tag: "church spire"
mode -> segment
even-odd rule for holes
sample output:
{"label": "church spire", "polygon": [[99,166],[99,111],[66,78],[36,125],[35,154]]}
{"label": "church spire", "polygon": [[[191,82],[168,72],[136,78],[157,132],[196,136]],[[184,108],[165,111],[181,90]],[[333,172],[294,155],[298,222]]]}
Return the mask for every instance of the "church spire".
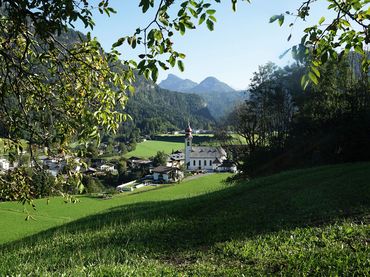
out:
{"label": "church spire", "polygon": [[190,126],[190,122],[188,120],[188,126],[185,130],[185,138],[192,138],[192,130]]}

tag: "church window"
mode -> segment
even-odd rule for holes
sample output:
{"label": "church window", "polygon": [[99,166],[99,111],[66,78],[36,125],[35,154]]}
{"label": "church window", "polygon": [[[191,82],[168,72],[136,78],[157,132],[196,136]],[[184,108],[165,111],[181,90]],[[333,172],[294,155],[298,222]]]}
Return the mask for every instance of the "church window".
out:
{"label": "church window", "polygon": [[204,166],[208,165],[207,164],[206,160],[204,160]]}
{"label": "church window", "polygon": [[209,166],[212,166],[212,160],[209,161]]}
{"label": "church window", "polygon": [[199,160],[199,166],[201,166],[201,160]]}
{"label": "church window", "polygon": [[194,159],[193,164],[193,166],[196,166],[196,161]]}
{"label": "church window", "polygon": [[190,146],[190,142],[188,140],[187,145],[188,146]]}

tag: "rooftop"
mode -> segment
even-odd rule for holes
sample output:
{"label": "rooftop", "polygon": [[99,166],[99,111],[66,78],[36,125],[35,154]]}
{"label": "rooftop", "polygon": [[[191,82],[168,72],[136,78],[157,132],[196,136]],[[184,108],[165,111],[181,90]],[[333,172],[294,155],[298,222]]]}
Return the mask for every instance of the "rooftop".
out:
{"label": "rooftop", "polygon": [[202,146],[198,147],[192,147],[192,150],[190,154],[190,158],[219,158],[223,156],[226,156],[226,154],[225,150],[221,147],[211,147]]}

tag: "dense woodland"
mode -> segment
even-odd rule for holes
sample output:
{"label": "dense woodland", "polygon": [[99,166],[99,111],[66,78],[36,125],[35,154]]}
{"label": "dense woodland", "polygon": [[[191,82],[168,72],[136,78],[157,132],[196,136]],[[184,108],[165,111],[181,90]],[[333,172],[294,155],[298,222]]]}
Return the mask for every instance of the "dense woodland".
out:
{"label": "dense woodland", "polygon": [[123,123],[122,128],[118,131],[122,135],[129,134],[133,128],[139,129],[141,135],[153,135],[170,131],[179,130],[183,130],[189,121],[199,129],[213,129],[215,122],[208,109],[205,102],[200,96],[189,94],[183,94],[162,89],[155,85],[143,79],[136,84],[136,91],[129,99],[125,110],[133,119]]}
{"label": "dense woodland", "polygon": [[228,123],[246,142],[243,146],[234,148],[234,156],[241,162],[240,166],[248,176],[265,175],[282,170],[315,165],[370,160],[370,150],[368,146],[370,130],[370,97],[369,72],[361,72],[360,67],[360,58],[357,54],[349,53],[340,63],[330,62],[320,68],[321,76],[320,82],[317,86],[313,85],[303,89],[301,83],[301,78],[307,71],[306,66],[301,64],[280,68],[271,63],[260,67],[251,80],[250,93],[250,99],[241,104],[228,119]]}

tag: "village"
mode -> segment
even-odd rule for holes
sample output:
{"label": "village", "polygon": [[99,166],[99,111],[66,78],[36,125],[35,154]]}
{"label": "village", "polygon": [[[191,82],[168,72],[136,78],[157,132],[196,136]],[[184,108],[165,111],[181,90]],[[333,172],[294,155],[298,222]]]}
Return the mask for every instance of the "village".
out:
{"label": "village", "polygon": [[[228,172],[237,173],[236,163],[228,159],[226,151],[220,146],[211,146],[193,145],[193,133],[201,135],[202,131],[198,130],[193,131],[189,124],[185,131],[177,131],[174,135],[184,135],[184,148],[176,150],[165,156],[165,161],[160,163],[154,161],[153,157],[149,158],[144,158],[136,156],[131,156],[125,160],[126,164],[125,175],[125,182],[120,183],[115,187],[118,192],[130,191],[147,186],[157,186],[161,184],[179,183],[185,178],[189,176],[217,172]],[[121,171],[116,161],[112,161],[101,158],[96,158],[90,161],[87,167],[83,167],[80,158],[74,158],[72,171],[82,173],[83,176],[89,176],[96,179],[119,175]],[[67,164],[65,157],[50,157],[43,155],[39,155],[38,161],[44,170],[54,177],[65,173]],[[11,171],[20,166],[32,167],[36,164],[32,161],[28,163],[22,163],[18,161],[11,161],[5,157],[0,157],[0,174],[4,174]],[[108,147],[102,143],[99,152],[100,155],[104,154],[104,150]],[[114,150],[119,153],[119,149]]]}

